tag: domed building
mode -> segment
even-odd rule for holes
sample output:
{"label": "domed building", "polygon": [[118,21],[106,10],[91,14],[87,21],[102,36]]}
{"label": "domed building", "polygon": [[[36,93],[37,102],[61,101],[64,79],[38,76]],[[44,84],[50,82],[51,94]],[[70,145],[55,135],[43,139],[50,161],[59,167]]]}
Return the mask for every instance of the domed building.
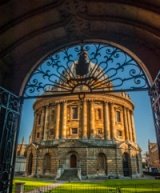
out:
{"label": "domed building", "polygon": [[[93,93],[88,91],[89,87],[84,81],[88,74],[93,71],[96,65],[94,64],[85,65],[85,70],[82,70],[78,67],[87,61],[85,51],[82,56],[77,63],[76,61],[71,67],[71,72],[77,76],[77,86],[74,86],[74,92],[70,95],[64,94],[62,89],[62,94],[58,96],[41,98],[37,99],[33,106],[34,112],[34,124],[30,139],[30,143],[27,149],[26,156],[27,154],[26,175],[28,176],[53,177],[57,179],[64,179],[66,175],[71,177],[75,175],[80,179],[104,177],[117,177],[128,176],[132,177],[141,175],[141,158],[140,149],[136,142],[136,136],[133,112],[135,107],[127,94],[123,92],[119,93],[109,92],[101,92]],[[106,76],[101,76],[101,79],[95,80],[94,85],[98,85],[101,80],[106,79]],[[99,69],[92,77],[93,78],[103,69]],[[54,92],[57,88],[53,87],[50,92]],[[112,84],[109,83],[110,87],[107,89],[111,90]],[[69,81],[76,82],[71,77]],[[68,83],[60,83],[64,85]],[[104,91],[103,87],[101,90]]]}

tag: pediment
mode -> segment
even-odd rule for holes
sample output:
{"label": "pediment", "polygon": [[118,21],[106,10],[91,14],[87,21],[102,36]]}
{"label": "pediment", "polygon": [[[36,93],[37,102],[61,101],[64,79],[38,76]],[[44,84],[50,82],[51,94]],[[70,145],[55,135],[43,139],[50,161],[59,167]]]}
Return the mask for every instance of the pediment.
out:
{"label": "pediment", "polygon": [[136,150],[140,148],[136,145],[138,144],[125,143],[124,142],[120,144],[119,143],[119,148],[126,149],[130,149],[128,148]]}

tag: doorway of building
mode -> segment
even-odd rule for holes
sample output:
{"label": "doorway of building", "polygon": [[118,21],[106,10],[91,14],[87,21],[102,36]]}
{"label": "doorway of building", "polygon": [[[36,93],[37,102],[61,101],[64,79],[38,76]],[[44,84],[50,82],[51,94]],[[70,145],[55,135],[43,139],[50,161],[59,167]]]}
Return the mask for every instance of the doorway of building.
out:
{"label": "doorway of building", "polygon": [[130,163],[130,158],[128,153],[124,153],[123,156],[123,173],[125,177],[126,175],[126,177],[131,175],[131,173],[130,168],[131,170]]}
{"label": "doorway of building", "polygon": [[97,159],[97,170],[98,174],[107,174],[107,162],[105,154],[101,153],[99,153]]}
{"label": "doorway of building", "polygon": [[75,154],[72,154],[70,157],[70,168],[76,168],[77,166],[77,158]]}

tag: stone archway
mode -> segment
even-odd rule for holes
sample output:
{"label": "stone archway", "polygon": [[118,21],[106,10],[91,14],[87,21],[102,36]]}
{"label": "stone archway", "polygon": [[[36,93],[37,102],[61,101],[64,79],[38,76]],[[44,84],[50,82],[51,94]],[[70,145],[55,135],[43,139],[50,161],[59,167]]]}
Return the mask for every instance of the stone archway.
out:
{"label": "stone archway", "polygon": [[[122,82],[123,82],[123,81],[122,80]],[[38,87],[39,89],[39,86]]]}
{"label": "stone archway", "polygon": [[43,174],[46,175],[50,175],[51,171],[51,155],[48,153],[47,152],[44,156],[43,165]]}
{"label": "stone archway", "polygon": [[74,151],[69,151],[65,156],[64,158],[65,160],[64,168],[67,169],[74,169],[78,168],[79,164],[80,164],[80,160],[78,152]]}
{"label": "stone archway", "polygon": [[[108,83],[108,91],[114,84],[114,92],[123,90],[124,91],[144,90],[148,90],[152,82],[152,77],[143,63],[136,55],[126,48],[120,45],[113,42],[103,41],[102,40],[92,41],[87,40],[82,43],[70,44],[68,46],[62,47],[60,49],[53,52],[50,52],[38,62],[35,64],[34,68],[29,71],[30,76],[27,76],[22,85],[20,92],[20,94],[23,98],[28,99],[29,97],[34,98],[41,96],[43,92],[44,92],[54,85],[56,88],[60,88],[59,95],[62,91],[71,93],[85,80],[85,86],[91,91],[97,90],[98,88],[93,88],[93,85],[89,84],[89,78],[96,73],[101,80],[103,76],[106,75],[110,81]],[[63,76],[63,72],[67,70],[67,74],[72,73],[73,65],[73,61],[77,61],[81,52],[81,49],[87,52],[88,61],[91,65],[92,73],[87,75],[86,79],[70,82],[73,83],[68,85],[69,80]],[[103,71],[99,72],[95,72],[94,64],[98,65],[98,66]],[[104,80],[101,85],[104,90],[103,92],[107,90],[104,86]],[[75,76],[72,74],[70,78],[75,80]],[[46,95],[52,95],[52,93],[48,94]],[[65,62],[62,62],[64,58]],[[120,59],[122,60],[120,63]],[[113,84],[111,85],[111,81]],[[101,55],[101,57],[98,56]]]}
{"label": "stone archway", "polygon": [[[49,50],[60,45],[72,40],[74,41],[83,40],[87,37],[96,39],[98,38],[107,39],[118,42],[120,44],[125,45],[131,50],[135,52],[147,65],[146,64],[154,79],[160,66],[159,63],[159,30],[157,23],[159,20],[158,8],[159,2],[155,0],[150,2],[148,1],[137,1],[131,2],[126,0],[122,1],[97,1],[93,0],[92,2],[86,1],[55,1],[51,2],[45,1],[38,1],[30,6],[28,2],[27,7],[23,2],[13,1],[3,1],[0,5],[2,10],[6,10],[5,12],[1,11],[2,24],[1,29],[2,36],[1,43],[2,47],[1,54],[1,69],[3,73],[0,77],[2,84],[16,93],[19,93],[20,84],[27,73],[29,68],[32,68],[34,63]],[[10,159],[12,152],[6,162],[2,162],[7,159],[8,152],[5,151],[0,158],[0,165],[2,169],[0,175],[5,171],[8,172],[7,168],[11,168]],[[159,117],[156,116],[157,132],[157,138],[160,139]],[[11,7],[15,7],[15,14],[8,15]],[[5,143],[8,149],[9,144],[5,142],[9,139],[7,139],[2,141],[2,148]],[[3,110],[1,120],[5,118],[5,113]],[[159,112],[156,106],[155,112],[158,116]],[[0,139],[3,139],[3,135],[4,131],[2,131],[2,135],[0,135]],[[13,153],[14,148],[10,148]],[[1,128],[5,129],[7,128],[2,126]],[[131,11],[132,10],[131,14],[127,14]],[[160,147],[160,140],[158,140],[159,144]],[[39,23],[38,21],[44,21]],[[12,33],[13,30],[16,33]],[[14,34],[11,36],[8,34]]]}
{"label": "stone archway", "polygon": [[103,153],[99,153],[97,157],[97,174],[100,175],[106,175],[107,173],[107,162],[106,155]]}
{"label": "stone archway", "polygon": [[131,162],[130,164],[130,158],[129,154],[125,152],[123,155],[123,164],[122,162],[123,168],[123,173],[125,177],[126,175],[126,177],[131,175],[131,164],[130,166]]}
{"label": "stone archway", "polygon": [[[40,63],[32,72],[29,79],[25,82],[22,93],[24,94],[24,98],[41,96],[42,93],[37,93],[37,91],[42,90],[43,93],[50,88],[45,85],[49,86],[53,85],[61,91],[57,94],[62,94],[61,90],[62,91],[66,91],[70,93],[68,94],[73,94],[75,89],[84,82],[88,92],[90,91],[94,92],[95,91],[99,92],[98,88],[94,89],[90,83],[91,82],[95,82],[88,79],[93,77],[92,76],[79,79],[76,79],[74,74],[72,70],[73,68],[73,61],[79,60],[74,56],[82,53],[80,52],[90,52],[90,57],[88,62],[92,64],[90,68],[91,68],[95,75],[94,69],[98,75],[97,80],[99,77],[102,83],[100,88],[104,88],[102,92],[108,91],[106,92],[112,92],[112,81],[108,81],[108,88],[102,86],[105,82],[106,77],[114,81],[119,80],[121,81],[114,87],[118,87],[114,92],[121,91],[126,91],[130,90],[130,87],[126,88],[120,88],[120,90],[118,85],[123,85],[124,82],[132,79],[135,84],[134,87],[132,84],[132,91],[136,90],[148,90],[152,81],[148,71],[145,69],[145,65],[132,53],[128,50],[121,46],[110,42],[90,42],[84,41],[84,43],[80,45],[79,44],[73,45],[70,47],[63,48],[60,50],[60,54],[58,57],[59,51],[56,52],[52,55],[48,55],[45,59],[46,66]],[[120,54],[124,55],[124,62],[117,62],[115,68],[112,64],[111,68],[107,69],[109,64],[113,62],[114,58],[118,58]],[[129,69],[129,77],[125,76],[123,80],[123,76],[117,77],[119,71],[124,72],[126,66],[130,65],[131,62],[131,66]],[[66,65],[59,59],[61,54],[64,55],[65,60],[67,60]],[[70,167],[75,167],[75,157],[70,160]],[[99,57],[98,54],[103,55],[104,58],[107,58],[106,61],[100,61],[97,58]],[[67,69],[69,74],[69,79],[65,79],[64,69]],[[98,53],[99,49],[103,49],[104,47],[108,48],[105,50],[107,54]],[[74,49],[77,50],[75,54],[70,53],[70,49]],[[96,48],[87,49],[92,43]],[[37,77],[36,78],[37,74],[43,78],[39,81]],[[59,69],[59,63],[64,65],[61,65],[62,70],[58,71]],[[51,89],[47,94],[45,93],[45,98],[48,93],[52,93],[49,97],[53,94]],[[104,76],[111,71],[113,72],[110,75]],[[54,68],[47,69],[45,66],[53,67]],[[68,86],[71,81],[73,86],[69,87]],[[99,68],[96,69],[96,65],[95,60]],[[31,91],[30,93],[24,92],[27,90]],[[42,81],[45,76],[45,82]],[[46,79],[50,80],[46,83]],[[54,79],[54,75],[57,78],[57,79]],[[83,90],[82,94],[82,95],[85,93]],[[144,82],[140,85],[141,81]],[[58,78],[60,78],[60,82],[59,82]],[[106,66],[105,62],[108,64]],[[131,67],[133,66],[137,69]],[[71,165],[71,161],[73,162]]]}

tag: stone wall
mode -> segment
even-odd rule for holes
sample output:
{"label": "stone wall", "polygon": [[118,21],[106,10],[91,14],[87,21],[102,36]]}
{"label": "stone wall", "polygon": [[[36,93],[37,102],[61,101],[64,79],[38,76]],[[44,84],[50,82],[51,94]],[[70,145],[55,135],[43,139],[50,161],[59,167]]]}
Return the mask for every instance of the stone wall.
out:
{"label": "stone wall", "polygon": [[[33,156],[33,160],[32,175],[43,176],[47,176],[56,177],[58,169],[61,168],[66,169],[70,169],[70,161],[71,155],[75,155],[77,159],[77,168],[81,168],[81,172],[82,176],[91,178],[99,176],[123,176],[123,153],[126,152],[130,154],[131,162],[131,175],[134,176],[138,175],[138,170],[140,176],[141,172],[141,165],[137,166],[136,156],[137,156],[138,149],[133,148],[129,147],[132,149],[126,149],[120,148],[116,145],[114,145],[106,147],[84,147],[83,145],[78,147],[65,147],[65,141],[62,148],[59,144],[59,147],[40,147],[37,149],[32,145],[28,150],[28,155],[32,152]],[[51,161],[50,172],[46,174],[44,172],[44,156],[48,153],[51,157]],[[98,159],[99,155],[103,155],[105,159],[105,161],[104,168],[99,168],[99,164]],[[28,166],[26,169],[26,175],[28,171]],[[140,157],[139,159],[139,163],[141,163]],[[139,167],[139,169],[136,168]]]}

